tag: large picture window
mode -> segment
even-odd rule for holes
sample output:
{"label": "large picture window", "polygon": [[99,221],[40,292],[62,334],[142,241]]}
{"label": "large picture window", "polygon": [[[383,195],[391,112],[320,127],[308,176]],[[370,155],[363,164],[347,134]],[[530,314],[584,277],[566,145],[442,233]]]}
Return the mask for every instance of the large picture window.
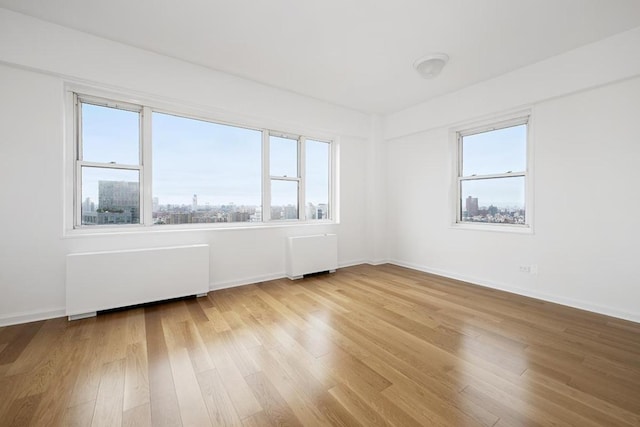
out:
{"label": "large picture window", "polygon": [[331,142],[311,139],[301,135],[282,134],[269,130],[220,123],[151,107],[74,94],[75,120],[74,227],[79,228],[106,225],[129,225],[160,226],[181,224],[232,223],[256,223],[284,221],[314,221],[331,219]]}
{"label": "large picture window", "polygon": [[456,222],[516,226],[526,227],[530,224],[527,205],[528,139],[528,116],[473,129],[457,131],[458,172],[456,180],[457,194]]}
{"label": "large picture window", "polygon": [[262,134],[259,130],[248,129],[154,112],[152,116],[152,158],[153,224],[162,224],[241,222],[260,221],[261,197],[261,172]]}

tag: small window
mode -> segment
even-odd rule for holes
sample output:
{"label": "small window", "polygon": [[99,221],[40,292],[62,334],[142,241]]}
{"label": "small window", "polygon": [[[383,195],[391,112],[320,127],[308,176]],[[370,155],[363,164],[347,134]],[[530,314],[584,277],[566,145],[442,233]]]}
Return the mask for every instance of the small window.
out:
{"label": "small window", "polygon": [[105,101],[100,102],[89,99],[78,98],[76,103],[78,122],[78,138],[76,162],[76,176],[79,182],[80,193],[77,208],[80,212],[76,217],[77,225],[83,226],[116,224],[120,225],[141,223],[141,201],[140,184],[142,172],[141,157],[141,108],[136,106],[112,104]]}
{"label": "small window", "polygon": [[529,221],[526,203],[527,175],[528,117],[479,128],[457,132],[458,147],[457,202],[456,223],[471,223],[518,226],[529,226]]}

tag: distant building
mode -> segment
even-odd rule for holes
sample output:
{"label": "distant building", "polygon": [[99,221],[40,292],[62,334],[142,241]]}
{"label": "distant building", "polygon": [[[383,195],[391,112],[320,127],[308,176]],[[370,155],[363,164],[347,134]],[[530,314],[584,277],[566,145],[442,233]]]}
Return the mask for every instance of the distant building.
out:
{"label": "distant building", "polygon": [[192,210],[193,212],[197,211],[198,205],[198,203],[197,194],[194,194],[192,200]]}
{"label": "distant building", "polygon": [[321,204],[323,203],[319,204],[317,210],[316,219],[327,219],[328,217],[328,205],[326,204]]}
{"label": "distant building", "polygon": [[99,200],[98,207],[98,213],[118,213],[125,214],[120,218],[123,220],[130,218],[127,222],[117,222],[120,223],[140,223],[140,209],[139,205],[140,201],[139,182],[113,181],[98,181],[98,196]]}
{"label": "distant building", "polygon": [[87,197],[82,204],[82,212],[84,213],[95,212],[95,203],[88,197]]}
{"label": "distant building", "polygon": [[192,214],[190,213],[171,213],[169,216],[167,224],[179,224],[192,223]]}
{"label": "distant building", "polygon": [[478,198],[474,198],[470,196],[466,198],[466,208],[467,214],[469,217],[473,217],[477,215],[479,210],[478,207]]}
{"label": "distant building", "polygon": [[92,212],[83,212],[82,217],[83,225],[96,225],[119,224],[133,224],[132,215],[131,211],[114,212],[110,211],[94,211]]}
{"label": "distant building", "polygon": [[248,222],[250,219],[250,213],[248,212],[230,212],[228,213],[227,214],[227,222]]}
{"label": "distant building", "polygon": [[261,207],[257,207],[255,210],[255,211],[250,217],[250,221],[253,222],[262,222],[262,209]]}

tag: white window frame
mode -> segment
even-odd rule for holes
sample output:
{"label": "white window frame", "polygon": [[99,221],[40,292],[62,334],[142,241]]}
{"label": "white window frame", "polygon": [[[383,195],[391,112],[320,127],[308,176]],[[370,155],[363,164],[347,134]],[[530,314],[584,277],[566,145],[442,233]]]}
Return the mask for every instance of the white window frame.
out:
{"label": "white window frame", "polygon": [[[263,134],[263,202],[263,221],[268,222],[286,222],[297,221],[306,219],[306,211],[303,204],[305,200],[305,190],[304,185],[306,176],[304,168],[305,150],[304,149],[306,138],[302,136],[289,134],[275,131],[264,131]],[[297,182],[297,203],[298,219],[275,220],[271,218],[271,189],[273,181]],[[289,176],[271,175],[270,160],[270,138],[273,136],[296,141],[297,165],[297,173],[294,177]]]}
{"label": "white window frame", "polygon": [[[532,110],[528,109],[475,122],[460,125],[450,129],[450,136],[453,155],[453,176],[451,193],[453,199],[451,204],[452,208],[452,227],[459,229],[521,233],[533,234],[533,141]],[[509,224],[462,221],[462,210],[461,185],[463,181],[506,178],[511,177],[524,177],[525,205],[525,224]],[[526,163],[524,171],[512,171],[503,173],[467,176],[462,176],[463,137],[524,124],[527,126],[526,143]]]}
{"label": "white window frame", "polygon": [[[188,230],[226,228],[247,228],[267,226],[323,224],[335,224],[339,223],[337,202],[338,184],[338,137],[326,135],[317,136],[315,132],[290,133],[275,131],[259,124],[251,123],[256,119],[244,118],[237,120],[219,119],[205,111],[182,105],[178,105],[161,100],[133,99],[129,96],[75,84],[65,85],[67,103],[66,112],[66,123],[67,143],[65,151],[65,158],[68,165],[65,174],[65,205],[64,226],[65,234],[81,234],[110,233],[123,231],[140,231],[180,229]],[[154,226],[152,212],[152,116],[153,112],[259,131],[262,133],[262,222],[254,223],[240,222],[236,223],[188,224]],[[80,101],[90,104],[140,112],[140,122],[139,165],[132,165],[92,162],[82,160],[81,121]],[[83,166],[131,170],[139,170],[140,208],[140,224],[120,224],[82,225],[81,174]],[[306,218],[305,198],[305,148],[307,139],[329,144],[329,159],[328,218],[320,220],[313,220]],[[298,177],[271,177],[269,166],[269,139],[270,135],[296,139],[298,144]],[[271,220],[271,198],[270,189],[272,180],[293,180],[298,182],[298,218],[289,220]]]}
{"label": "white window frame", "polygon": [[[94,225],[82,225],[82,171],[83,167],[101,168],[115,170],[129,170],[138,172],[139,180],[139,223],[133,224],[104,224],[100,227],[134,227],[146,224],[145,217],[148,210],[144,203],[144,186],[146,181],[145,168],[145,151],[144,147],[145,131],[145,118],[148,114],[144,107],[140,105],[87,95],[73,93],[74,113],[74,158],[75,162],[74,177],[74,228],[95,227]],[[83,160],[82,119],[82,111],[81,104],[86,104],[111,108],[139,113],[138,146],[138,164],[107,163]]]}

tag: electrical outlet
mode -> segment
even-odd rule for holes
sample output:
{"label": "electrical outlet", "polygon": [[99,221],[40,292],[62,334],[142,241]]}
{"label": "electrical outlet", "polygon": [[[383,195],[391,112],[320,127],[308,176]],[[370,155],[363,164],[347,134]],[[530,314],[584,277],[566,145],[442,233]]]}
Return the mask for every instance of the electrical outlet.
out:
{"label": "electrical outlet", "polygon": [[527,265],[520,265],[519,267],[519,271],[522,273],[531,273],[531,266]]}
{"label": "electrical outlet", "polygon": [[538,266],[535,264],[531,265],[520,265],[519,268],[519,272],[534,275],[538,273]]}

